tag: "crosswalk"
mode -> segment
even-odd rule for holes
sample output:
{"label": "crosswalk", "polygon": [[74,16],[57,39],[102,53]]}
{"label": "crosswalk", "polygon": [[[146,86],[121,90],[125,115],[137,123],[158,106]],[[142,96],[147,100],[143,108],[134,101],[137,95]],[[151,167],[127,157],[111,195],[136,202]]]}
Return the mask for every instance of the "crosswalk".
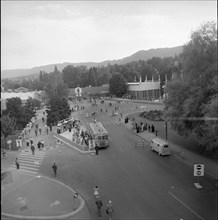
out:
{"label": "crosswalk", "polygon": [[46,153],[44,150],[40,151],[38,151],[36,150],[34,155],[33,156],[31,150],[27,150],[29,151],[21,151],[17,158],[18,158],[20,165],[20,167],[18,171],[14,162],[9,168],[9,170],[16,170],[19,172],[23,172],[28,174],[37,175],[38,171],[39,168],[42,163],[44,157]]}

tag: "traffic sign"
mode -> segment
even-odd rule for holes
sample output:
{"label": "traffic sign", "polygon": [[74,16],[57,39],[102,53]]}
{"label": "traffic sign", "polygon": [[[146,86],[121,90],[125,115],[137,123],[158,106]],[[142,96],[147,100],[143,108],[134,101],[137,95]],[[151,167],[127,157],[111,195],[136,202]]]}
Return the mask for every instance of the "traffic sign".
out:
{"label": "traffic sign", "polygon": [[81,96],[82,90],[80,87],[76,87],[75,90],[76,96],[79,97]]}
{"label": "traffic sign", "polygon": [[194,176],[204,176],[204,164],[194,164]]}

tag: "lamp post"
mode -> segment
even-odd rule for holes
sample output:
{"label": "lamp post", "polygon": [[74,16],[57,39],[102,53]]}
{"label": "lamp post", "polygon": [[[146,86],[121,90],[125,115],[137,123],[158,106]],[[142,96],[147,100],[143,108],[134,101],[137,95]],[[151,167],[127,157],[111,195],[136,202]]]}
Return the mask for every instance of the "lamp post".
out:
{"label": "lamp post", "polygon": [[168,140],[168,131],[167,128],[168,130],[167,120],[165,120],[165,130],[166,140]]}

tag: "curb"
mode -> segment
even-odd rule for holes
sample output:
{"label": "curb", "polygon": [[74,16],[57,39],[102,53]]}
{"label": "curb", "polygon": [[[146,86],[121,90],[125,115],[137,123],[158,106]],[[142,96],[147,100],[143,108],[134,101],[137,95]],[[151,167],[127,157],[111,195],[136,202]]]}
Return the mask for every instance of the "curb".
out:
{"label": "curb", "polygon": [[[13,218],[18,219],[37,219],[41,220],[50,219],[63,219],[71,216],[78,213],[84,207],[85,203],[84,199],[78,194],[78,197],[77,197],[80,201],[80,206],[76,210],[71,212],[67,214],[55,216],[29,216],[15,215],[9,214],[2,212],[1,214],[4,216]],[[57,183],[69,189],[73,194],[77,193],[77,192],[65,184],[57,180],[55,180],[51,178],[44,176],[35,176],[35,177],[30,180],[32,180],[36,178],[44,178]]]}
{"label": "curb", "polygon": [[[91,150],[85,151],[83,151],[72,145],[60,138],[54,135],[52,136],[59,140],[63,142],[69,146],[73,148],[81,153],[85,153],[84,154],[88,153],[92,153],[95,151],[89,151]],[[80,145],[79,145],[79,146],[83,147]]]}

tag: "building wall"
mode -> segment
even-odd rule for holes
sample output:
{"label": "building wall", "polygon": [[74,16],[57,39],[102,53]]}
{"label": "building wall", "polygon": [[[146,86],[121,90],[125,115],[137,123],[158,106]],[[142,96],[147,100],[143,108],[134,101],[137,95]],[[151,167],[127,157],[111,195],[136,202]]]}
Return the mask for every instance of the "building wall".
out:
{"label": "building wall", "polygon": [[156,100],[160,98],[160,84],[159,80],[158,82],[147,81],[145,82],[140,82],[128,83],[128,93],[132,99],[145,100]]}

